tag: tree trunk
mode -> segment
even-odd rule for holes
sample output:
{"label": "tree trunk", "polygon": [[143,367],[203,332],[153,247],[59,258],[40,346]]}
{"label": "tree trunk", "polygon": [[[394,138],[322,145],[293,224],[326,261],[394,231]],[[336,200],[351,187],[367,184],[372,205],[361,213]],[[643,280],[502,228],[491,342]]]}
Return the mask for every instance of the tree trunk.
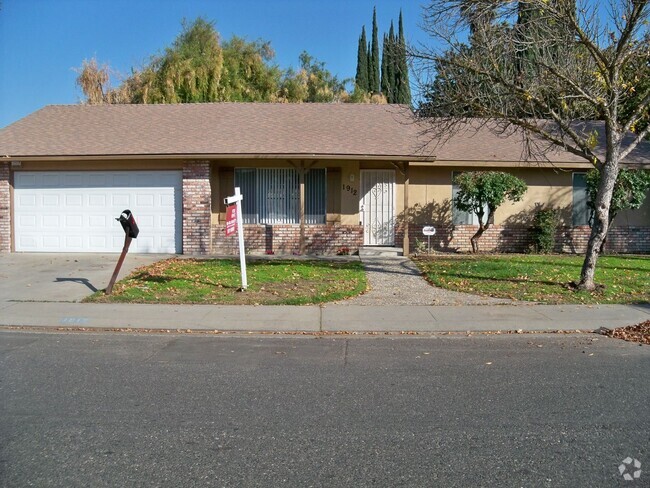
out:
{"label": "tree trunk", "polygon": [[486,230],[479,227],[475,234],[470,238],[469,242],[473,243],[472,244],[472,251],[473,253],[477,253],[479,251],[478,246],[478,241],[483,234],[483,232]]}
{"label": "tree trunk", "polygon": [[607,124],[607,152],[605,164],[600,169],[600,181],[595,204],[594,219],[579,282],[576,287],[581,290],[594,291],[597,287],[594,278],[595,270],[598,257],[609,228],[609,211],[614,187],[619,171],[620,143],[621,136]]}
{"label": "tree trunk", "polygon": [[471,244],[473,253],[478,253],[479,251],[479,240],[483,233],[488,229],[489,225],[489,224],[484,225],[480,224],[479,223],[479,227],[477,231],[470,239]]}

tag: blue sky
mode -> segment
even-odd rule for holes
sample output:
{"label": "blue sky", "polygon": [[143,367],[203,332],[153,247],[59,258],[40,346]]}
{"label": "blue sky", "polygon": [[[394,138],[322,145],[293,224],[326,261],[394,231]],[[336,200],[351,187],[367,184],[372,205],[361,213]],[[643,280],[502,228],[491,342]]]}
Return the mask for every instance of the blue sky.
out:
{"label": "blue sky", "polygon": [[180,31],[181,18],[193,19],[198,16],[215,21],[217,29],[223,38],[229,38],[234,34],[247,38],[269,40],[276,53],[275,62],[282,67],[297,66],[299,53],[305,50],[325,63],[328,69],[341,78],[353,77],[355,72],[357,43],[362,24],[370,31],[373,6],[377,6],[380,41],[382,32],[388,31],[391,18],[397,22],[400,7],[403,11],[407,41],[421,41],[425,38],[418,26],[421,18],[420,2],[412,0],[96,0],[0,0],[0,128],[5,126],[46,105],[77,103],[81,98],[81,92],[76,88],[74,67],[80,66],[83,59],[94,57],[121,73],[128,74],[132,66],[139,67],[151,56],[170,44]]}

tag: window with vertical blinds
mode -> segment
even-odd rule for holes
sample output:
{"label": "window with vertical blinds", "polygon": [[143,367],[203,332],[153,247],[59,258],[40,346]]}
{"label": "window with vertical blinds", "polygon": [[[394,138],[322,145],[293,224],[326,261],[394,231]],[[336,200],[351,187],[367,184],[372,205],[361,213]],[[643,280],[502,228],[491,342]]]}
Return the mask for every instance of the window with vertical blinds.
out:
{"label": "window with vertical blinds", "polygon": [[588,196],[586,178],[586,173],[573,173],[573,202],[572,221],[574,226],[578,226],[589,225],[590,215],[590,211],[588,207]]}
{"label": "window with vertical blinds", "polygon": [[[263,224],[298,224],[300,220],[300,193],[299,174],[295,169],[287,168],[235,168],[235,186],[240,187],[243,198],[242,205],[243,223],[250,224],[258,223]],[[305,224],[321,224],[326,222],[326,169],[310,169],[305,176]]]}

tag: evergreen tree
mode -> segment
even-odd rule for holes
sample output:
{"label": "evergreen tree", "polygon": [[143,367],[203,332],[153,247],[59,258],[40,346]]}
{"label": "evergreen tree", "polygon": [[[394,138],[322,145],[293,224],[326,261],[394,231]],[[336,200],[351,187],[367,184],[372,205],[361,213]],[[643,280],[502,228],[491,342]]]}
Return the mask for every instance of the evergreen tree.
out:
{"label": "evergreen tree", "polygon": [[393,22],[391,21],[388,38],[388,50],[386,55],[388,56],[388,74],[390,82],[390,93],[385,94],[389,103],[396,103],[397,98],[398,82],[397,78],[398,74],[398,68],[396,65],[397,58],[396,57],[396,38],[395,36]]}
{"label": "evergreen tree", "polygon": [[380,67],[378,35],[376,12],[376,6],[373,11],[372,39],[370,57],[370,74],[369,78],[370,86],[370,91],[374,93],[380,93]]}
{"label": "evergreen tree", "polygon": [[371,81],[373,73],[371,45],[369,42],[366,49],[367,55],[367,63],[368,73],[367,77],[368,79],[367,92],[370,93],[372,92],[372,88]]}
{"label": "evergreen tree", "polygon": [[363,25],[358,47],[357,64],[355,83],[357,88],[365,91],[369,91],[368,68],[368,55],[366,33]]}
{"label": "evergreen tree", "polygon": [[383,40],[382,50],[381,73],[381,91],[387,99],[388,103],[392,103],[392,79],[389,73],[390,57],[389,37],[384,33]]}
{"label": "evergreen tree", "polygon": [[402,11],[400,10],[398,32],[399,38],[397,41],[397,63],[396,85],[397,91],[395,103],[411,105],[411,95],[408,71],[408,66],[406,56],[406,50]]}

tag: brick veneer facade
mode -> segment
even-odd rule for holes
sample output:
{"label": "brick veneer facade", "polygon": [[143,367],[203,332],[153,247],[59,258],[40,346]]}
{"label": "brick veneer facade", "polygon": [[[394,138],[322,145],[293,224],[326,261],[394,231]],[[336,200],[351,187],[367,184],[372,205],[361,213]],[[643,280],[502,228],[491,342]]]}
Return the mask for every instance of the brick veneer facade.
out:
{"label": "brick veneer facade", "polygon": [[211,198],[210,175],[210,163],[205,161],[184,162],[182,171],[183,227],[183,254],[206,254],[210,252],[211,246]]}
{"label": "brick veneer facade", "polygon": [[10,252],[11,248],[11,232],[10,187],[9,183],[10,171],[8,162],[2,162],[0,165],[0,252]]}
{"label": "brick veneer facade", "polygon": [[[324,225],[305,225],[306,252],[312,254],[335,254],[342,248],[347,247],[352,253],[356,252],[363,243],[363,226],[355,225],[322,224]],[[300,227],[296,225],[244,225],[244,231],[245,247],[247,252],[285,254],[299,252]],[[238,244],[237,235],[225,237],[225,225],[213,225],[212,252],[219,254],[238,254]]]}
{"label": "brick veneer facade", "polygon": [[[532,245],[532,229],[524,227],[508,227],[493,225],[483,235],[480,240],[481,251],[510,252],[517,253],[528,252]],[[650,253],[650,227],[612,227],[609,232],[604,252],[619,253]],[[451,252],[466,252],[471,250],[470,239],[479,227],[472,225],[457,225],[455,226],[436,226],[436,234],[431,239],[431,249],[436,251]],[[589,226],[559,227],[556,236],[556,252],[573,253],[585,253],[591,230]],[[422,233],[422,225],[411,224],[409,228],[410,248],[414,252],[416,238],[426,244],[427,238]],[[398,229],[396,236],[396,246],[403,246],[403,229]]]}

